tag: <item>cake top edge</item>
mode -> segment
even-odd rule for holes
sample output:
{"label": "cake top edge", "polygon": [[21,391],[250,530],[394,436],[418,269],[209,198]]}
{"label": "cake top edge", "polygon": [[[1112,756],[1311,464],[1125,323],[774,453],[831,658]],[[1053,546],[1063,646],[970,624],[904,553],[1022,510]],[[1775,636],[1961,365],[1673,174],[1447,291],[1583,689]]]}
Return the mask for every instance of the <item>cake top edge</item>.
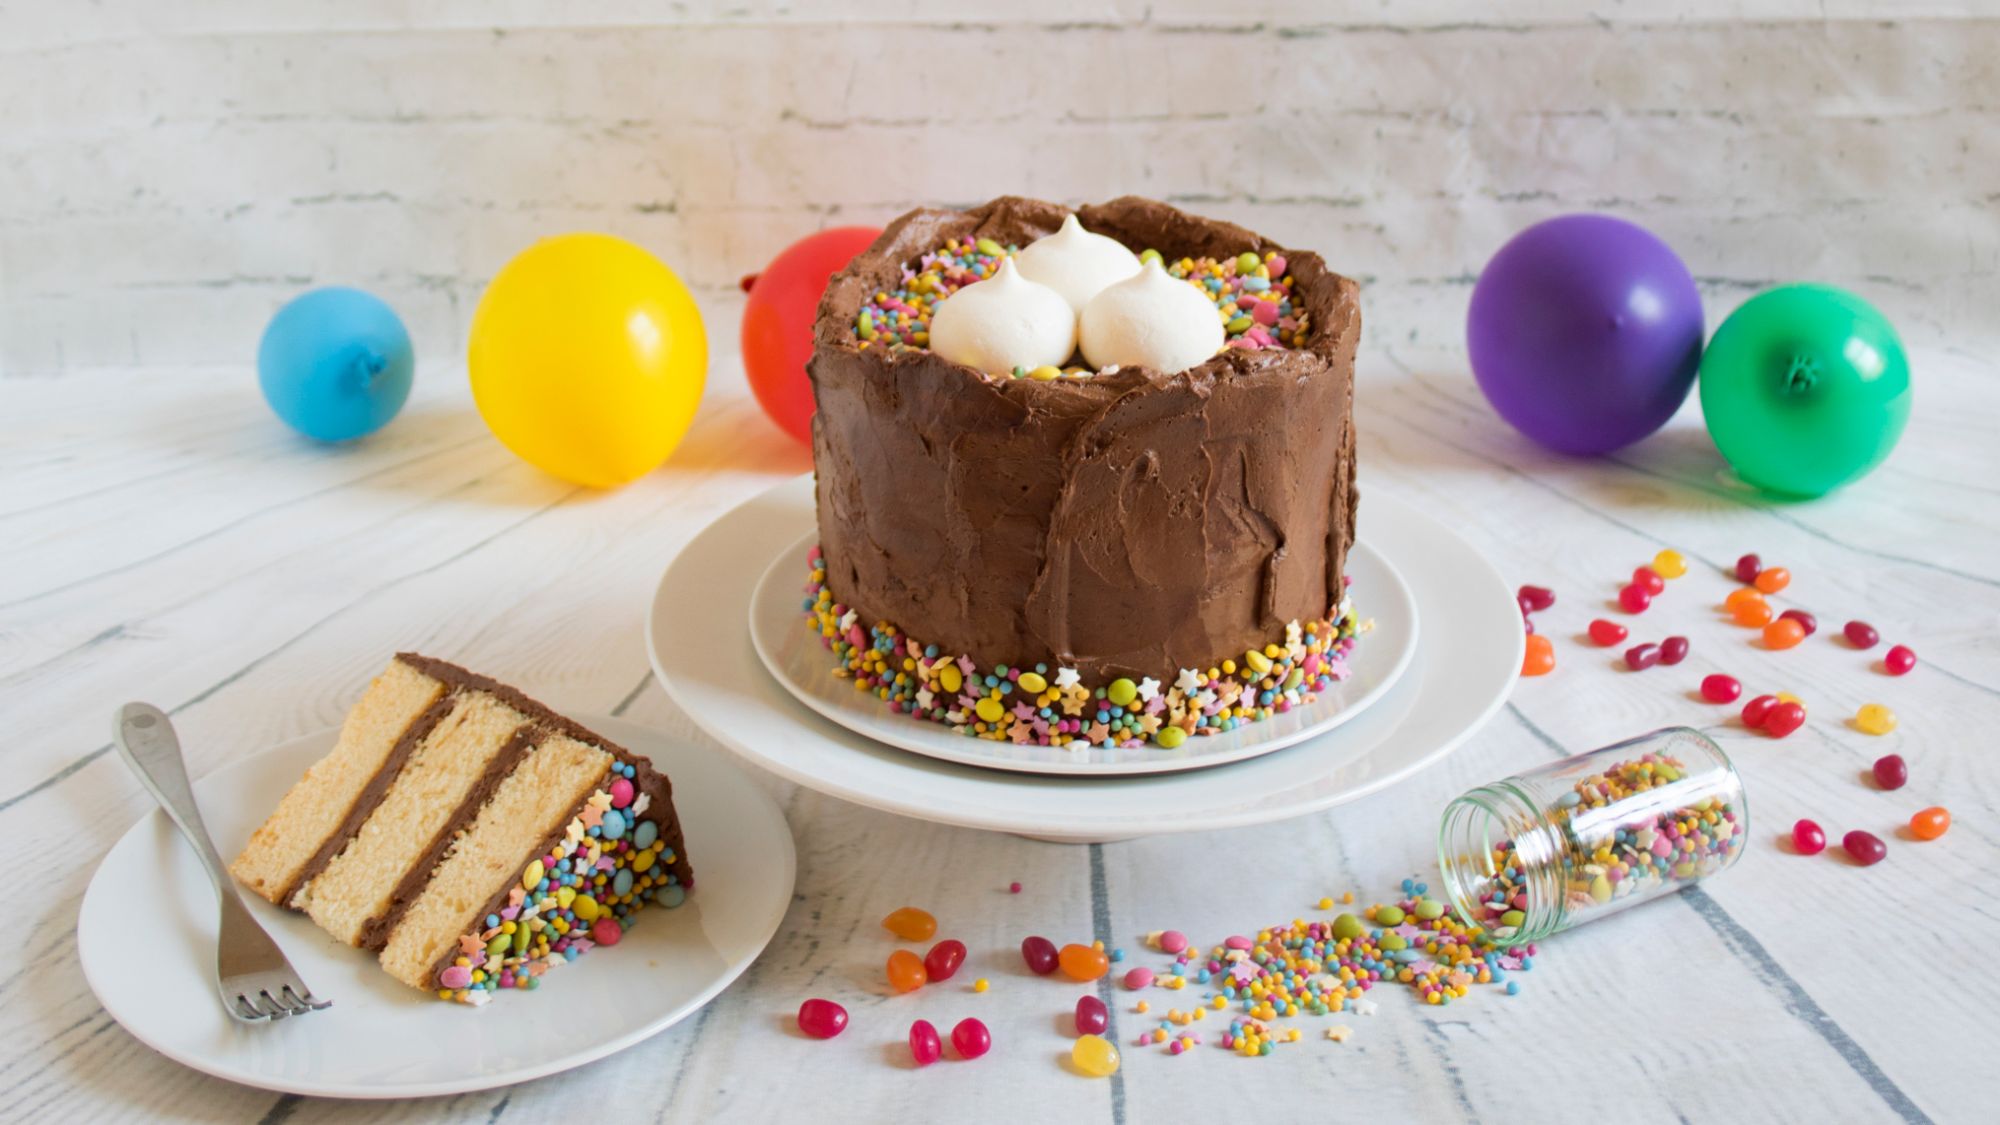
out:
{"label": "cake top edge", "polygon": [[453,688],[490,694],[545,729],[603,749],[620,761],[652,770],[649,760],[533,698],[519,689],[446,660],[408,651],[395,653],[395,660]]}

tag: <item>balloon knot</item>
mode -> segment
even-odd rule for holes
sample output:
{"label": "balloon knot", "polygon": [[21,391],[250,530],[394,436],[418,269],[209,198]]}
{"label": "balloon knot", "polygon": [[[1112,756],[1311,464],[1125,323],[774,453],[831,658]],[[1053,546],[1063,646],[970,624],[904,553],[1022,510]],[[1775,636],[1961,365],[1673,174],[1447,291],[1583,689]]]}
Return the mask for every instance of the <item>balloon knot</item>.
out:
{"label": "balloon knot", "polygon": [[1810,356],[1796,355],[1791,358],[1785,381],[1787,391],[1794,394],[1808,394],[1815,386],[1819,376],[1819,364]]}

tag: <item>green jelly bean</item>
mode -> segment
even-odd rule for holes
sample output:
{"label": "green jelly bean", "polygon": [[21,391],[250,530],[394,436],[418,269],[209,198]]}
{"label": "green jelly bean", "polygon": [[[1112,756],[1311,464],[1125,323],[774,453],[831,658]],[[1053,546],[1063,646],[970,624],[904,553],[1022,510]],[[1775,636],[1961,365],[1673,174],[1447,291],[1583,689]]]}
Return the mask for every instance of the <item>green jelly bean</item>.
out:
{"label": "green jelly bean", "polygon": [[981,238],[976,241],[975,246],[983,254],[997,257],[1005,254],[1005,248],[990,238]]}
{"label": "green jelly bean", "polygon": [[1405,919],[1405,913],[1403,909],[1397,906],[1392,905],[1380,907],[1376,913],[1375,920],[1379,926],[1389,927],[1401,924]]}

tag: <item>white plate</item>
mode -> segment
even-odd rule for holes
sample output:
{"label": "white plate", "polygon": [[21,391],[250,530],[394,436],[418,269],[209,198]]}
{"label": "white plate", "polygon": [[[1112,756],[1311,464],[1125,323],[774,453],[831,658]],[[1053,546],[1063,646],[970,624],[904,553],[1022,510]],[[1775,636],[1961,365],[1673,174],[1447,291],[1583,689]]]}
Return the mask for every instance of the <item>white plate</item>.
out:
{"label": "white plate", "polygon": [[1119,778],[1084,779],[1001,772],[940,761],[887,747],[825,720],[795,700],[766,673],[743,627],[743,614],[759,574],[744,561],[765,559],[795,541],[813,518],[812,482],[806,476],[768,491],[721,517],[686,547],[663,575],[648,622],[648,645],[655,670],[679,705],[713,737],[745,757],[791,781],[862,805],[928,820],[1064,840],[1100,840],[1255,824],[1297,816],[1358,798],[1408,776],[1458,746],[1503,704],[1518,674],[1525,642],[1512,590],[1474,549],[1437,522],[1365,483],[1360,515],[1363,536],[1399,564],[1423,617],[1424,629],[1409,669],[1383,698],[1349,724],[1284,751],[1214,770]]}
{"label": "white plate", "polygon": [[[450,1094],[517,1083],[592,1062],[656,1034],[699,1008],[734,980],[765,947],[788,909],[795,878],[795,848],[783,815],[766,792],[734,762],[703,748],[671,742],[642,727],[606,717],[578,716],[587,725],[650,759],[673,781],[697,888],[678,909],[648,907],[616,950],[599,950],[551,973],[534,994],[507,993],[480,1009],[442,1002],[396,983],[371,956],[335,941],[304,918],[246,894],[249,905],[317,996],[334,1000],[331,1009],[275,1023],[241,1026],[224,1015],[214,988],[215,898],[207,877],[163,812],[146,814],[105,856],[86,891],[78,922],[78,953],[86,978],[107,1011],[141,1041],[170,1058],[211,1075],[274,1091],[337,1097],[382,1098]],[[289,786],[332,747],[336,732],[329,730],[288,743],[205,777],[193,786],[220,854],[233,857]]]}
{"label": "white plate", "polygon": [[799,539],[780,550],[751,595],[748,617],[751,640],[767,671],[794,697],[829,720],[879,742],[946,761],[1003,770],[1073,776],[1128,776],[1207,768],[1245,760],[1291,746],[1349,721],[1382,696],[1405,671],[1416,648],[1418,618],[1410,591],[1392,564],[1365,542],[1356,543],[1346,566],[1359,613],[1376,624],[1347,658],[1351,675],[1309,704],[1221,734],[1190,738],[1180,748],[1100,748],[1074,753],[1063,747],[1028,746],[968,737],[941,725],[890,711],[879,697],[855,690],[850,680],[833,676],[836,659],[806,622],[801,596],[808,552],[819,538],[810,526]]}

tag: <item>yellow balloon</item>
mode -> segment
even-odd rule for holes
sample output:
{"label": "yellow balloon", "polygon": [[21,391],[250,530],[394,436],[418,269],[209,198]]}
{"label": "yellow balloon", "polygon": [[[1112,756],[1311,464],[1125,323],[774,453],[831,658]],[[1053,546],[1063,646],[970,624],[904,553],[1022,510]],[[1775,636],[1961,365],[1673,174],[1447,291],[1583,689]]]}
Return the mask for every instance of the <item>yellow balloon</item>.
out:
{"label": "yellow balloon", "polygon": [[624,484],[657,468],[673,451],[691,423],[704,387],[708,346],[699,313],[685,286],[667,266],[639,246],[603,233],[570,233],[539,241],[512,259],[485,289],[472,320],[468,360],[473,396],[481,415],[499,440],[523,459],[556,476],[591,487],[606,488]]}

